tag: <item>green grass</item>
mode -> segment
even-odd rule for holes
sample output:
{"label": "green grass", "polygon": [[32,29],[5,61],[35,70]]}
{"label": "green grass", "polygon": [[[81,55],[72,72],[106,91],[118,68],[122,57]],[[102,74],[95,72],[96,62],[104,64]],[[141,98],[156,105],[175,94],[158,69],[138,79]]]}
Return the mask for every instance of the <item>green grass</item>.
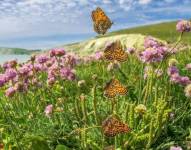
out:
{"label": "green grass", "polygon": [[[65,150],[69,149],[74,150],[101,150],[110,145],[115,145],[117,150],[146,150],[169,150],[170,146],[174,145],[178,145],[187,150],[186,142],[191,141],[191,107],[190,98],[185,97],[184,86],[171,83],[167,74],[168,60],[166,60],[161,67],[163,74],[161,77],[153,76],[154,72],[150,74],[146,80],[144,78],[144,68],[149,65],[153,70],[159,67],[158,63],[150,65],[144,64],[134,55],[129,55],[128,60],[121,64],[121,68],[110,71],[107,70],[109,62],[104,60],[95,61],[88,63],[83,63],[74,67],[77,78],[73,81],[66,80],[58,76],[54,85],[50,86],[47,83],[47,72],[33,72],[33,76],[26,77],[20,76],[18,82],[25,83],[27,78],[30,84],[26,92],[18,92],[12,97],[7,98],[4,94],[5,90],[15,82],[11,82],[0,88],[0,144],[4,143],[6,150],[10,147],[15,150]],[[101,126],[103,121],[112,114],[116,115],[132,129],[128,134],[120,134],[115,137],[117,138],[104,136],[102,127]],[[115,76],[125,86],[128,88],[128,93],[123,96],[117,96],[116,98],[110,99],[104,96],[104,92],[106,83]],[[185,69],[185,65],[191,62],[191,51],[185,50],[170,57],[179,60],[177,66],[180,70],[180,75],[191,77],[190,72]],[[49,104],[53,104],[53,111],[50,117],[45,116],[44,109]],[[146,108],[146,113],[137,113],[134,108],[140,104],[144,104]],[[80,86],[78,84],[80,80],[85,80],[84,84]],[[174,118],[169,117],[170,112],[175,113]],[[63,110],[57,111],[59,107]],[[91,78],[96,75],[98,78]],[[61,58],[56,58],[57,62]],[[37,82],[33,83],[34,78]],[[60,67],[65,64],[58,65]]]}
{"label": "green grass", "polygon": [[[140,49],[142,44],[143,46],[144,36],[141,35],[149,36],[150,35],[156,38],[172,43],[176,41],[180,34],[176,30],[176,23],[178,22],[165,22],[167,23],[162,23],[137,27],[133,28],[125,29],[108,33],[105,35],[100,35],[92,39],[85,41],[77,43],[70,44],[63,46],[67,50],[75,52],[78,54],[85,55],[92,53],[96,51],[101,50],[104,48],[106,41],[119,40],[127,47],[132,47],[130,46],[138,45],[138,49],[139,47]],[[184,33],[183,40],[182,38],[183,44],[187,44],[191,45],[191,33]],[[132,35],[127,35],[130,34]]]}
{"label": "green grass", "polygon": [[[178,22],[165,22],[167,23],[162,23],[150,25],[147,25],[133,28],[125,29],[124,29],[117,31],[112,32],[105,35],[107,38],[107,36],[111,36],[121,34],[136,34],[150,35],[167,41],[172,42],[176,41],[179,34],[176,30],[176,23]],[[183,40],[186,44],[187,43],[191,44],[191,33],[185,33]]]}
{"label": "green grass", "polygon": [[[143,70],[146,65],[141,63],[135,56],[130,56],[127,62],[121,64],[121,69],[127,77],[124,77],[117,69],[112,72],[107,71],[108,62],[101,61],[83,64],[76,67],[76,73],[79,80],[85,80],[85,84],[79,87],[76,81],[66,81],[59,78],[54,86],[47,86],[46,81],[46,76],[43,72],[35,75],[41,85],[40,88],[35,85],[31,85],[27,92],[21,93],[17,93],[13,98],[6,98],[3,94],[5,87],[1,89],[0,114],[0,136],[0,143],[2,139],[7,148],[9,146],[17,150],[19,145],[21,149],[44,150],[53,150],[60,145],[66,149],[77,149],[82,150],[86,149],[101,150],[106,146],[115,144],[117,148],[125,149],[124,144],[128,142],[128,150],[142,150],[146,148],[153,150],[168,150],[171,145],[177,144],[186,149],[185,140],[191,136],[189,132],[191,124],[190,100],[184,96],[184,87],[174,84],[170,84],[166,71],[167,65],[162,66],[164,73],[162,77],[158,78],[150,76],[147,80],[143,80]],[[128,87],[128,94],[125,96],[119,96],[115,98],[116,103],[114,113],[118,115],[123,122],[127,123],[131,129],[131,133],[118,135],[116,139],[104,136],[101,127],[101,122],[105,120],[108,116],[112,114],[111,107],[111,100],[103,96],[104,88],[107,82],[111,79],[113,75],[120,80],[122,84]],[[180,70],[181,75],[187,75],[191,78],[190,73],[183,69],[185,65],[190,62],[191,52],[185,51],[173,56],[180,62],[178,66]],[[145,114],[141,115],[137,114],[134,109],[138,104],[142,104],[146,101],[145,105],[147,109]],[[44,109],[49,104],[54,104],[54,111],[49,119],[44,114]],[[168,116],[169,111],[175,113],[175,118],[171,120]],[[59,107],[63,108],[63,112],[57,112],[55,109]],[[93,74],[97,74],[97,79],[92,79]],[[81,94],[85,95],[85,99],[80,99]]]}

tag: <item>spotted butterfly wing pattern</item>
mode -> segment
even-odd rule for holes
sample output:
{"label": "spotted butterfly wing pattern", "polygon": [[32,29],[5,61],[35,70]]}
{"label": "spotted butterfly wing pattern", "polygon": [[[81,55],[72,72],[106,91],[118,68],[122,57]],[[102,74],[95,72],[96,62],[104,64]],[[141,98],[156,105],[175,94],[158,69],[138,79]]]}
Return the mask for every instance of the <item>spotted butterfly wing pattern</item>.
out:
{"label": "spotted butterfly wing pattern", "polygon": [[105,136],[109,137],[113,137],[119,134],[123,133],[127,133],[131,131],[131,130],[128,126],[128,125],[122,122],[118,117],[114,116],[110,116],[104,120],[102,124],[102,129]]}
{"label": "spotted butterfly wing pattern", "polygon": [[98,33],[98,34],[102,34],[104,35],[107,31],[110,27],[111,29],[112,24],[113,24],[109,18],[100,7],[97,7],[96,10],[92,11],[92,15],[91,15],[93,23],[94,23],[94,31]]}
{"label": "spotted butterfly wing pattern", "polygon": [[104,89],[104,95],[109,98],[113,98],[117,96],[118,95],[126,95],[128,91],[126,87],[121,84],[119,80],[115,79],[111,79],[106,85]]}
{"label": "spotted butterfly wing pattern", "polygon": [[128,56],[128,54],[123,48],[120,41],[115,41],[117,42],[114,42],[107,46],[104,51],[104,56],[106,59],[107,60],[112,61],[116,61],[114,60],[121,62],[123,62],[127,60]]}

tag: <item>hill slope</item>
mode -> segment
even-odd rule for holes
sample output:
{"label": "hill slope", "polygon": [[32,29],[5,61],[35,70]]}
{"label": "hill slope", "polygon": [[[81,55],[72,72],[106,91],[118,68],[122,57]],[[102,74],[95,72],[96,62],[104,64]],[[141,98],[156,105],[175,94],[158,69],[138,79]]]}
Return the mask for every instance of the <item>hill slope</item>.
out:
{"label": "hill slope", "polygon": [[[176,26],[176,22],[165,22],[167,23],[163,23],[148,25],[132,28],[111,32],[103,36],[98,36],[89,40],[84,41],[82,42],[70,44],[62,46],[60,47],[64,47],[67,50],[75,52],[84,55],[103,49],[106,43],[112,41],[117,40],[121,40],[123,45],[126,47],[130,47],[134,46],[141,47],[143,43],[144,37],[150,35],[157,38],[163,40],[161,41],[166,41],[171,43],[176,41],[180,34],[175,30]],[[183,39],[184,42],[191,45],[191,33],[185,33]]]}
{"label": "hill slope", "polygon": [[145,36],[144,36],[140,34],[118,34],[120,35],[115,35],[107,37],[98,38],[94,38],[89,40],[77,43],[66,45],[62,46],[68,51],[71,51],[77,53],[81,55],[85,55],[90,54],[96,51],[99,51],[103,49],[107,43],[114,41],[119,40],[121,41],[124,47],[133,47],[131,46],[141,47],[143,43]]}
{"label": "hill slope", "polygon": [[19,48],[10,48],[0,47],[0,55],[9,55],[13,54],[16,55],[31,55],[31,54],[40,52],[40,50],[30,50]]}
{"label": "hill slope", "polygon": [[[177,39],[180,34],[176,30],[176,25],[177,21],[173,21],[175,22],[170,22],[160,23],[156,24],[148,25],[137,27],[126,29],[116,31],[106,34],[105,37],[107,37],[120,34],[137,34],[150,35],[159,38],[163,40],[165,40],[169,42],[173,42]],[[191,44],[191,33],[185,33],[183,39],[184,42],[187,43]]]}

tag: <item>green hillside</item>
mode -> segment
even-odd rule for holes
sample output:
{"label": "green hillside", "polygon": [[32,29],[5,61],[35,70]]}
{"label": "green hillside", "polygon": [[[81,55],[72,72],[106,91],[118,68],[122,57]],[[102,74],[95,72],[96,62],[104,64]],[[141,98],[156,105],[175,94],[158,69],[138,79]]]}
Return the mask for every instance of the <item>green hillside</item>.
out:
{"label": "green hillside", "polygon": [[40,50],[30,50],[19,48],[9,48],[1,47],[0,50],[0,55],[12,55],[10,54],[19,55],[31,55],[31,54],[40,52]]}
{"label": "green hillside", "polygon": [[[121,30],[108,33],[104,36],[100,35],[91,39],[86,40],[81,42],[70,44],[61,46],[59,47],[64,47],[66,50],[75,52],[81,55],[87,55],[99,50],[102,50],[107,42],[110,42],[115,40],[119,40],[121,41],[123,46],[128,47],[136,46],[140,49],[142,48],[144,39],[146,35],[147,36],[150,35],[156,38],[167,42],[172,43],[176,41],[180,34],[176,30],[176,23],[178,22],[165,22],[167,23],[163,23],[148,25],[137,27],[126,29]],[[182,40],[184,43],[189,44],[191,45],[191,33],[185,33]]]}
{"label": "green hillside", "polygon": [[[105,35],[107,38],[107,36],[111,36],[121,34],[137,34],[135,33],[146,35],[151,35],[153,36],[169,42],[174,42],[177,38],[179,34],[176,30],[176,23],[178,22],[174,21],[176,22],[168,22],[156,24],[150,25],[148,25],[137,27],[126,29],[124,29],[117,31],[112,32]],[[186,42],[191,44],[191,33],[185,33],[183,40]]]}

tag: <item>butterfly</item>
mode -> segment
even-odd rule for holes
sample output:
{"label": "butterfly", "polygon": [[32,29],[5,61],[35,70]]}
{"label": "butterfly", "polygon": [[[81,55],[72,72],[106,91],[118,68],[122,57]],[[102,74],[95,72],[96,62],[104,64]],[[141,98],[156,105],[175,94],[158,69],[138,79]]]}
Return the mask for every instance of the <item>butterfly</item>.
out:
{"label": "butterfly", "polygon": [[121,62],[123,62],[127,60],[128,56],[128,54],[123,48],[120,41],[116,41],[107,46],[106,47],[104,50],[104,55],[105,59],[111,61],[116,61],[114,60]]}
{"label": "butterfly", "polygon": [[103,121],[102,125],[102,129],[105,136],[109,137],[113,137],[117,135],[117,134],[126,133],[130,132],[131,130],[128,126],[128,125],[122,122],[116,115],[111,115],[113,116],[110,116]]}
{"label": "butterfly", "polygon": [[102,34],[104,35],[107,31],[110,27],[111,29],[112,24],[113,24],[111,20],[109,18],[100,7],[97,7],[96,10],[93,10],[91,15],[94,25],[94,31],[98,33],[98,34]]}
{"label": "butterfly", "polygon": [[126,95],[128,91],[126,87],[121,84],[119,80],[115,79],[111,79],[106,85],[104,88],[104,95],[109,98],[113,98],[117,95]]}

